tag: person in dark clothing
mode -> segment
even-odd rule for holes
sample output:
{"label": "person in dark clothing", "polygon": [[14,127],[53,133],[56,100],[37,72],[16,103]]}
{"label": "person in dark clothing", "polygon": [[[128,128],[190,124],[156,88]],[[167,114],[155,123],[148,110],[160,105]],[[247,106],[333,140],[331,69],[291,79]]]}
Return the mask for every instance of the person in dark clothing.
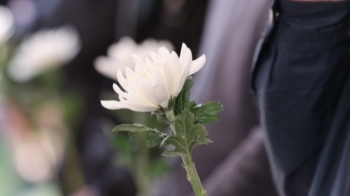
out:
{"label": "person in dark clothing", "polygon": [[350,162],[349,140],[350,122],[350,58],[349,54],[350,42],[348,31],[350,19],[350,1],[333,1],[335,2],[276,0],[274,6],[274,26],[262,46],[253,74],[253,88],[257,94],[261,115],[261,120],[267,136],[267,144],[275,182],[281,196],[345,196],[349,194],[350,178],[349,168]]}

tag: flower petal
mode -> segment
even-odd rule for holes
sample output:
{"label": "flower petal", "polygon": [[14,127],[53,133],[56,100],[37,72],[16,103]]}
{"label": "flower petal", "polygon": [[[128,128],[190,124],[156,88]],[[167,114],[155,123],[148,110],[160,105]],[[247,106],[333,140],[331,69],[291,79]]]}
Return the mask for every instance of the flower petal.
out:
{"label": "flower petal", "polygon": [[191,68],[192,62],[192,53],[190,49],[189,50],[185,44],[183,44],[182,47],[180,58],[180,63],[182,66],[181,74],[180,75],[178,79],[178,83],[176,92],[174,96],[177,96],[180,92],[188,76],[189,72]]}
{"label": "flower petal", "polygon": [[113,86],[114,91],[119,95],[123,97],[127,96],[126,95],[126,93],[121,90],[118,85],[114,83]]}
{"label": "flower petal", "polygon": [[168,94],[165,88],[164,83],[158,81],[154,78],[150,78],[151,85],[151,89],[153,93],[155,98],[156,98],[158,104],[162,106],[163,108],[167,108],[170,96],[169,98]]}
{"label": "flower petal", "polygon": [[192,60],[192,55],[191,50],[189,50],[187,46],[185,46],[187,45],[183,43],[182,46],[180,56],[180,64],[183,66],[187,66]]}
{"label": "flower petal", "polygon": [[123,75],[121,70],[118,70],[117,73],[117,78],[119,83],[124,90],[127,91],[128,86],[127,81]]}
{"label": "flower petal", "polygon": [[[191,50],[183,43],[180,57],[174,52],[169,52],[169,50],[164,47],[159,48],[157,53],[153,52],[145,51],[139,48],[133,57],[135,68],[130,68],[129,66],[125,66],[125,71],[123,74],[121,70],[117,70],[117,78],[120,85],[113,84],[113,88],[119,96],[119,101],[103,101],[102,103],[106,108],[113,109],[118,109],[125,108],[139,112],[148,112],[157,110],[159,107],[168,108],[169,100],[172,96],[176,97],[181,90],[188,76],[196,72],[202,68],[205,62],[205,56],[203,56],[194,61],[193,62]],[[150,54],[151,60],[146,54]],[[144,43],[144,45],[148,45],[150,43]]]}
{"label": "flower petal", "polygon": [[109,100],[111,101],[106,101],[102,100],[101,103],[102,106],[108,109],[113,110],[118,109],[122,109],[126,107],[120,102],[118,101]]}
{"label": "flower petal", "polygon": [[157,109],[157,106],[148,106],[134,102],[131,102],[127,100],[122,100],[121,98],[121,101],[125,107],[125,108],[129,109],[133,111],[140,112],[149,112],[153,111]]}
{"label": "flower petal", "polygon": [[136,65],[137,66],[144,66],[144,63],[141,57],[135,54],[133,54],[132,57],[133,58]]}
{"label": "flower petal", "polygon": [[116,67],[113,63],[113,60],[109,59],[105,57],[99,57],[95,60],[94,65],[95,69],[101,74],[106,76],[114,80],[117,80],[117,65]]}
{"label": "flower petal", "polygon": [[188,74],[189,76],[192,75],[201,69],[204,65],[206,61],[206,57],[207,56],[203,55],[202,56],[193,61],[192,62],[191,68],[189,74]]}

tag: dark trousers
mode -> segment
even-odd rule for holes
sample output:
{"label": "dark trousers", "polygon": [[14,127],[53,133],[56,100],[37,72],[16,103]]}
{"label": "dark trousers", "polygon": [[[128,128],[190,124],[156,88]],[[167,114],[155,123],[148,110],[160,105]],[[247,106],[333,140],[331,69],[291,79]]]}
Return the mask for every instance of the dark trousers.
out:
{"label": "dark trousers", "polygon": [[350,78],[349,36],[340,28],[333,28],[321,33],[312,31],[302,31],[288,29],[277,24],[263,45],[253,75],[253,83],[258,99],[261,116],[261,120],[267,136],[267,145],[275,182],[280,195],[287,196],[345,196],[350,195],[347,191],[350,181],[350,162],[350,149],[346,149],[350,142],[347,136],[350,129],[350,86],[349,82]]}

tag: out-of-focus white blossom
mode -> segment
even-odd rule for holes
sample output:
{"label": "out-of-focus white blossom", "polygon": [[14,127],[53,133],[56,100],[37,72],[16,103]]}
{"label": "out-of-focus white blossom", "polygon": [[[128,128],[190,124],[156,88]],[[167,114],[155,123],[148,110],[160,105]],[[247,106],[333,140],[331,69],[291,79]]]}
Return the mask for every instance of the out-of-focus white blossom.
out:
{"label": "out-of-focus white blossom", "polygon": [[112,79],[117,80],[116,72],[120,69],[124,75],[125,73],[125,68],[128,67],[133,70],[135,66],[132,56],[134,54],[138,55],[142,59],[147,58],[145,57],[150,57],[150,52],[156,52],[160,47],[164,47],[169,50],[173,50],[173,47],[171,43],[167,41],[159,41],[152,39],[148,39],[144,41],[140,44],[135,43],[134,40],[129,37],[122,37],[120,41],[110,46],[107,53],[108,57],[98,57],[95,62],[95,69],[101,74]]}
{"label": "out-of-focus white blossom", "polygon": [[139,112],[150,112],[159,109],[159,107],[168,108],[169,101],[177,96],[180,92],[187,78],[202,68],[206,60],[205,54],[193,61],[191,51],[184,43],[182,46],[180,57],[174,52],[169,52],[165,47],[161,47],[158,51],[158,53],[152,52],[150,54],[151,58],[142,59],[140,56],[134,55],[135,66],[134,70],[126,66],[126,73],[124,77],[121,70],[117,70],[117,79],[122,89],[116,84],[113,85],[114,90],[119,96],[119,101],[101,101],[103,106],[108,109],[128,109]]}
{"label": "out-of-focus white blossom", "polygon": [[13,17],[12,13],[8,8],[4,6],[0,6],[0,45],[7,41],[13,33]]}
{"label": "out-of-focus white blossom", "polygon": [[49,30],[43,30],[36,33],[24,39],[17,51],[9,66],[8,71],[12,79],[18,82],[25,82],[44,72],[55,68],[65,64],[74,58],[77,54],[80,48],[80,42],[78,34],[74,28],[70,27],[61,27],[61,28]]}

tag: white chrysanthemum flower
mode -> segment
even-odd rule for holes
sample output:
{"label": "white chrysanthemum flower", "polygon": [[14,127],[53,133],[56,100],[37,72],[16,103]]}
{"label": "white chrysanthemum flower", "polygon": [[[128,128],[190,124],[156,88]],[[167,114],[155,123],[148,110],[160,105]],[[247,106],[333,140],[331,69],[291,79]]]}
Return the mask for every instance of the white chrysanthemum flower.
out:
{"label": "white chrysanthemum flower", "polygon": [[8,8],[4,6],[0,6],[0,45],[8,40],[13,33],[13,17],[12,13]]}
{"label": "white chrysanthemum flower", "polygon": [[98,57],[95,62],[95,69],[101,74],[112,79],[117,80],[117,76],[116,74],[119,69],[122,71],[123,75],[125,75],[125,68],[128,67],[133,70],[135,66],[134,61],[131,55],[135,54],[139,56],[143,59],[150,56],[150,52],[156,52],[160,47],[164,47],[170,50],[174,49],[171,43],[167,41],[157,41],[153,39],[148,39],[144,41],[140,44],[137,44],[134,40],[129,37],[122,37],[119,42],[114,44],[110,46],[107,53],[109,55],[106,57]]}
{"label": "white chrysanthemum flower", "polygon": [[134,72],[131,68],[126,67],[126,76],[124,77],[121,70],[118,70],[117,75],[117,80],[124,91],[115,84],[113,86],[114,90],[119,96],[119,101],[101,101],[103,106],[108,109],[128,109],[139,112],[150,112],[159,109],[159,106],[167,108],[170,100],[179,94],[187,78],[202,68],[206,60],[205,54],[193,61],[191,51],[184,43],[182,46],[180,57],[174,52],[170,53],[167,49],[163,47],[158,50],[158,53],[151,52],[151,58],[146,58],[145,60],[134,54],[135,66]]}
{"label": "white chrysanthemum flower", "polygon": [[80,48],[80,42],[78,34],[74,28],[70,27],[61,27],[61,28],[50,30],[44,30],[40,31],[29,37],[25,39],[19,47],[14,57],[10,63],[8,72],[12,79],[18,82],[25,82],[46,71],[53,69],[62,65],[68,62],[74,58],[77,54]]}

